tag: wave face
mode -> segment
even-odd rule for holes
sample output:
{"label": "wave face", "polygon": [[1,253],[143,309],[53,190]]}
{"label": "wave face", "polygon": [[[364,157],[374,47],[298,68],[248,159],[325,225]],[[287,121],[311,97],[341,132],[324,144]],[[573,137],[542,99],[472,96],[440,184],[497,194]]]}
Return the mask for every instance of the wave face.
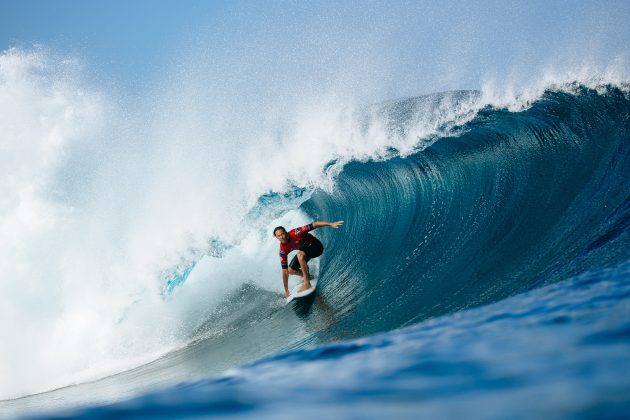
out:
{"label": "wave face", "polygon": [[[628,227],[630,223],[630,167],[629,102],[626,94],[616,89],[609,89],[602,93],[580,87],[576,93],[548,92],[529,109],[519,112],[486,108],[462,128],[463,134],[440,139],[427,149],[415,154],[382,162],[354,163],[347,165],[333,194],[317,193],[304,208],[317,219],[341,219],[349,221],[342,237],[337,232],[321,231],[328,248],[320,268],[322,273],[321,290],[333,307],[344,308],[339,322],[322,334],[325,340],[359,336],[411,324],[427,318],[491,302],[543,285],[559,281],[591,269],[624,260],[628,257]],[[403,101],[393,106],[394,114],[401,114],[411,103]]]}
{"label": "wave face", "polygon": [[[287,194],[263,194],[246,216],[258,230],[241,243],[218,245],[207,256],[178,271],[181,281],[161,303],[166,315],[173,301],[181,308],[197,305],[191,312],[197,319],[178,340],[177,348],[147,364],[104,379],[35,396],[26,403],[17,400],[7,405],[53,406],[57,400],[85,400],[85,394],[102,401],[120,399],[158,385],[198,379],[265,356],[336,341],[364,337],[410,325],[461,310],[488,304],[590,271],[600,271],[630,259],[630,100],[624,90],[609,85],[593,89],[576,84],[560,91],[548,91],[521,112],[489,106],[465,106],[473,112],[460,119],[449,119],[421,135],[411,130],[427,103],[480,104],[480,92],[461,92],[395,101],[372,109],[392,138],[415,138],[414,147],[394,142],[376,152],[329,160],[323,171],[334,180],[332,188],[298,185]],[[321,229],[314,232],[326,246],[325,254],[312,264],[319,281],[318,296],[309,308],[293,308],[282,304],[276,241],[270,237],[270,228],[278,223],[298,224],[313,220],[346,220],[342,230]],[[231,281],[207,309],[199,305],[200,284],[225,275]],[[266,264],[256,278],[249,278],[243,264]],[[133,317],[133,308],[121,315],[120,324]],[[323,351],[316,359],[327,359],[327,350]],[[243,279],[231,282],[235,271]],[[369,122],[362,129],[373,130]]]}

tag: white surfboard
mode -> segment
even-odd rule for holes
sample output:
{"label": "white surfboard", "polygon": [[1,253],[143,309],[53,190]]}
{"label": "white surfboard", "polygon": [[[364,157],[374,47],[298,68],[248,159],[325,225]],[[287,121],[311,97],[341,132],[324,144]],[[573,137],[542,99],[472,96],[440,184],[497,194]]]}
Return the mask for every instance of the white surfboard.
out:
{"label": "white surfboard", "polygon": [[297,291],[302,287],[303,283],[301,280],[291,291],[290,294],[286,299],[286,302],[289,303],[295,299],[303,298],[311,294],[315,291],[317,284],[317,279],[310,279],[311,288],[307,289],[303,291],[299,292]]}

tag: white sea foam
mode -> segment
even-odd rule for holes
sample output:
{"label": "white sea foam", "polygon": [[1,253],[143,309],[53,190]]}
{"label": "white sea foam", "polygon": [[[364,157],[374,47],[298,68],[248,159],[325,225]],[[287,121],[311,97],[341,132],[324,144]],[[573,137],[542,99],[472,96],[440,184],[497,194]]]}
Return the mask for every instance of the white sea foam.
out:
{"label": "white sea foam", "polygon": [[507,78],[503,80],[489,79],[484,81],[481,90],[480,104],[492,106],[498,108],[505,108],[513,112],[520,111],[530,106],[548,90],[576,93],[578,87],[585,87],[596,90],[602,93],[607,86],[613,86],[629,91],[630,70],[622,57],[618,57],[603,67],[592,63],[585,63],[571,68],[552,66],[545,67],[541,72],[534,72],[530,78],[522,79],[515,79]]}

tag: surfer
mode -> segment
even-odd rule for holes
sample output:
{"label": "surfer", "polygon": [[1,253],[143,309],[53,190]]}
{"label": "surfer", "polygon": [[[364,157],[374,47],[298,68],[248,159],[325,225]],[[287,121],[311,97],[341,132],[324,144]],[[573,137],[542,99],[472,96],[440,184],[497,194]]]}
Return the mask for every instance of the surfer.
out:
{"label": "surfer", "polygon": [[[317,221],[307,225],[293,229],[287,232],[285,228],[281,226],[276,227],[273,232],[274,236],[280,241],[280,260],[282,268],[282,276],[285,294],[285,298],[289,296],[288,281],[289,275],[297,275],[303,277],[303,284],[299,291],[304,291],[311,287],[307,262],[311,259],[319,257],[323,252],[324,248],[322,243],[317,238],[307,233],[317,228],[327,226],[337,228],[343,225],[344,221],[330,222]],[[290,264],[287,264],[287,258],[289,253],[294,250],[298,250],[297,255],[294,256]]]}

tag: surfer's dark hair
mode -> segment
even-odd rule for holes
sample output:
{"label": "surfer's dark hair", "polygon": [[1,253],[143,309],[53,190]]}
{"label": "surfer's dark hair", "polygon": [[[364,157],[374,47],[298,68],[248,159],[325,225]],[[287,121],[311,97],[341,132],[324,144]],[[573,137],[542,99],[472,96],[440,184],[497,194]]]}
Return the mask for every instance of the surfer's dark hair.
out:
{"label": "surfer's dark hair", "polygon": [[276,231],[280,230],[280,229],[285,231],[286,233],[286,229],[282,226],[276,226],[278,227],[274,228],[273,232],[274,238],[276,234]]}

